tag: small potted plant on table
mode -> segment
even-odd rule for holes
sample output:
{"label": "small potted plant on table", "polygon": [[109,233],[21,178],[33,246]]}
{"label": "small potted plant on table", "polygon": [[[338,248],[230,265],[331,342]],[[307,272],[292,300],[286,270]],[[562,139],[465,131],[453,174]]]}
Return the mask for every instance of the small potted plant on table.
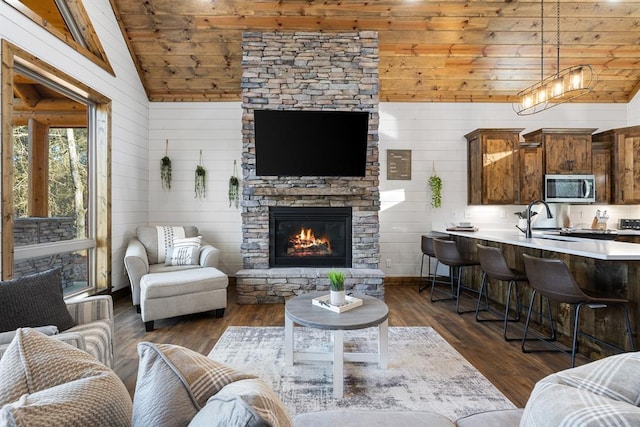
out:
{"label": "small potted plant on table", "polygon": [[327,275],[329,280],[330,288],[330,303],[333,305],[343,305],[345,302],[345,293],[344,286],[345,276],[343,272],[335,270],[331,270]]}

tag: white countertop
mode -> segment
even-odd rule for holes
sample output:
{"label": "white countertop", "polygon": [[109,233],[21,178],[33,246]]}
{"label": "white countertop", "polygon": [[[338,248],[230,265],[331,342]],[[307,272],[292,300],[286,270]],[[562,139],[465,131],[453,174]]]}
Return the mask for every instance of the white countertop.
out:
{"label": "white countertop", "polygon": [[603,240],[569,237],[542,231],[533,231],[533,238],[525,238],[523,233],[515,229],[493,229],[479,227],[477,231],[448,231],[443,227],[433,227],[433,232],[443,233],[458,236],[539,249],[597,259],[606,260],[640,261],[640,244]]}

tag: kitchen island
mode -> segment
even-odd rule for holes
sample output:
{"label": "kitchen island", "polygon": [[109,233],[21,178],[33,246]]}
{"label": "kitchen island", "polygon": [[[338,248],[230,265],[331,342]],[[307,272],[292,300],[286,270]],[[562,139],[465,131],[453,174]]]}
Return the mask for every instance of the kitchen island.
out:
{"label": "kitchen island", "polygon": [[[510,266],[524,271],[523,252],[536,257],[560,259],[564,261],[578,283],[588,292],[626,298],[631,302],[629,307],[636,340],[640,316],[640,245],[617,241],[579,238],[561,235],[557,232],[541,231],[534,231],[532,238],[527,238],[518,229],[478,229],[474,231],[457,231],[434,227],[433,234],[446,234],[456,241],[461,252],[468,257],[477,259],[477,243],[497,247],[502,250]],[[609,309],[603,310],[586,310],[581,315],[582,330],[599,337],[603,337],[624,348],[628,348],[628,341],[623,327],[622,310]],[[552,310],[557,323],[557,331],[560,335],[559,341],[567,343],[572,331],[571,311],[563,304],[552,304]],[[609,350],[590,341],[581,341],[580,352],[590,358],[595,359],[611,354]],[[495,304],[505,305],[507,284],[499,282],[489,286],[489,297]],[[463,279],[479,290],[482,272],[478,266],[467,271]],[[520,298],[524,306],[528,307],[531,288],[522,287]],[[539,323],[536,328],[540,329]]]}

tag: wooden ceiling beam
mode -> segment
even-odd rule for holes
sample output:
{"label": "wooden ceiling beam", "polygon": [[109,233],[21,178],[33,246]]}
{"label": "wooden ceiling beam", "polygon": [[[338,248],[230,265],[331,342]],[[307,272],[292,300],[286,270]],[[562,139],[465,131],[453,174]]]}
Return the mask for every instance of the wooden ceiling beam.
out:
{"label": "wooden ceiling beam", "polygon": [[12,126],[26,126],[31,118],[52,128],[56,127],[71,128],[83,128],[87,126],[87,117],[86,113],[76,112],[77,113],[59,112],[46,112],[46,113],[19,111],[13,111],[12,116]]}
{"label": "wooden ceiling beam", "polygon": [[42,99],[34,106],[26,102],[19,98],[15,99],[13,105],[14,111],[31,111],[35,110],[41,112],[50,112],[54,111],[59,112],[69,112],[86,114],[86,106],[75,101],[65,98],[46,98]]}
{"label": "wooden ceiling beam", "polygon": [[31,108],[35,107],[41,100],[41,96],[37,89],[34,85],[28,84],[14,83],[13,87],[15,95],[25,104]]}

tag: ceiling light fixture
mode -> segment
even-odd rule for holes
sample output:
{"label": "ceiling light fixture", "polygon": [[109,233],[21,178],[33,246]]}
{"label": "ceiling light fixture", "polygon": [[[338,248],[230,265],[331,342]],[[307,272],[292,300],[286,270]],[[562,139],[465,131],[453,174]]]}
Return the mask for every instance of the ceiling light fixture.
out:
{"label": "ceiling light fixture", "polygon": [[592,91],[593,87],[597,81],[597,76],[591,65],[578,65],[560,70],[560,0],[557,0],[557,62],[556,73],[544,79],[544,0],[541,0],[541,29],[540,33],[541,43],[541,63],[540,67],[541,77],[540,81],[518,93],[517,100],[513,105],[513,109],[517,114],[522,116],[534,114],[545,110],[557,105],[567,102]]}

